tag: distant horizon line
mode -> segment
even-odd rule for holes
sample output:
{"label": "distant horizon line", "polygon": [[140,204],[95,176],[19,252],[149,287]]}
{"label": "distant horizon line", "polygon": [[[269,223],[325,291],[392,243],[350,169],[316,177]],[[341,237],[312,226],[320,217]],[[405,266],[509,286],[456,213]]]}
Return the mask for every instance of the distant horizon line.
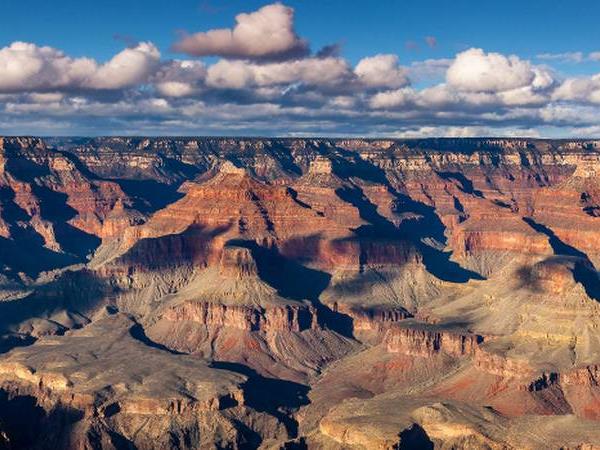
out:
{"label": "distant horizon line", "polygon": [[437,136],[415,137],[388,137],[384,136],[376,137],[344,136],[276,136],[254,135],[179,135],[175,134],[155,135],[113,135],[109,134],[103,135],[46,135],[24,134],[0,134],[0,138],[28,138],[51,139],[87,139],[110,138],[137,139],[162,139],[166,138],[177,139],[238,139],[257,140],[261,139],[282,140],[354,140],[377,141],[408,141],[431,140],[505,140],[550,141],[600,141],[600,136],[596,137],[538,137],[516,136]]}

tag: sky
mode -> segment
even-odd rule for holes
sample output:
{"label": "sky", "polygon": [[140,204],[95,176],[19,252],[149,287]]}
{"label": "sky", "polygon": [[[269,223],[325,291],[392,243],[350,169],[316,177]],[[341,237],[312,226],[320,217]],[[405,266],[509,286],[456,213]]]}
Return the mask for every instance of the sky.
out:
{"label": "sky", "polygon": [[2,0],[0,36],[0,135],[213,135],[406,137],[461,136],[600,137],[600,2],[592,0],[555,1],[391,0],[299,0],[280,3],[250,0],[121,0],[87,1]]}

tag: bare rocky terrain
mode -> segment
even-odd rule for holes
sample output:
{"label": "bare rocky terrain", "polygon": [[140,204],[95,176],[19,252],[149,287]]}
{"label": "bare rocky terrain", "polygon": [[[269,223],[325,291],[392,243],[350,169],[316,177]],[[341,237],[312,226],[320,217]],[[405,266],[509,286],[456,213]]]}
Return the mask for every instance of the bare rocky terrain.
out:
{"label": "bare rocky terrain", "polygon": [[367,140],[232,138],[55,138],[0,137],[0,448],[11,449],[428,449],[600,449],[600,142],[579,140],[483,139]]}

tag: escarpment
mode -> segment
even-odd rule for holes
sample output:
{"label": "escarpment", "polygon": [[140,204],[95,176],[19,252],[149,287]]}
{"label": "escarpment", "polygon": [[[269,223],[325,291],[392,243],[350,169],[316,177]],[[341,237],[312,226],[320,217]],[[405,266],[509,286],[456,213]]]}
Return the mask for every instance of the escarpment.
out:
{"label": "escarpment", "polygon": [[305,448],[328,449],[414,448],[586,448],[600,445],[600,370],[599,185],[600,145],[597,141],[516,139],[438,139],[408,140],[257,138],[50,138],[5,137],[0,139],[0,447],[6,442],[14,448],[184,448]]}

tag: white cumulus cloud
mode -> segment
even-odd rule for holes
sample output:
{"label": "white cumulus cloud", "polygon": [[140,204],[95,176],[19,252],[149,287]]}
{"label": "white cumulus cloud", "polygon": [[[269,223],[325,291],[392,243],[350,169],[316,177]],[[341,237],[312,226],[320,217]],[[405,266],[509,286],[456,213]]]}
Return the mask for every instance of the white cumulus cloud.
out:
{"label": "white cumulus cloud", "polygon": [[407,85],[409,82],[407,76],[407,70],[399,66],[398,56],[390,54],[379,54],[374,56],[361,59],[354,69],[355,73],[363,84],[370,87],[375,87],[398,88]]}
{"label": "white cumulus cloud", "polygon": [[299,82],[317,86],[335,85],[352,75],[346,61],[340,58],[307,58],[283,63],[258,64],[239,61],[221,60],[208,68],[206,82],[209,86],[219,88],[241,89],[253,86],[265,86],[287,84]]}
{"label": "white cumulus cloud", "polygon": [[562,83],[554,92],[552,98],[555,100],[572,101],[596,103],[600,103],[600,74],[589,77],[571,78],[566,79]]}
{"label": "white cumulus cloud", "polygon": [[215,56],[253,58],[267,58],[305,55],[308,51],[308,44],[296,34],[293,26],[294,10],[279,3],[274,3],[263,7],[253,13],[243,13],[236,16],[236,26],[232,29],[217,29],[186,36],[173,46],[175,50],[181,52],[196,56]]}
{"label": "white cumulus cloud", "polygon": [[99,89],[116,89],[131,86],[145,81],[151,75],[158,64],[160,59],[160,53],[156,47],[150,42],[143,42],[132,48],[125,49],[116,55],[106,63],[99,67],[86,83],[88,87]]}
{"label": "white cumulus cloud", "polygon": [[550,75],[540,69],[533,66],[529,61],[523,60],[514,55],[506,56],[499,53],[486,53],[481,49],[473,48],[458,54],[449,68],[446,75],[447,83],[458,90],[474,92],[497,92],[520,88],[533,84],[537,87],[547,87],[551,81]]}
{"label": "white cumulus cloud", "polygon": [[42,90],[80,85],[97,70],[97,64],[93,59],[85,58],[70,58],[60,51],[50,47],[39,47],[32,43],[14,42],[10,46],[0,49],[0,91],[4,92],[34,90]]}
{"label": "white cumulus cloud", "polygon": [[205,80],[207,71],[205,66],[201,61],[181,60],[172,60],[164,63],[160,66],[152,77],[152,81],[156,89],[161,95],[169,97],[183,97],[191,95],[199,91]]}
{"label": "white cumulus cloud", "polygon": [[403,107],[415,102],[418,96],[418,95],[411,87],[406,87],[400,89],[381,92],[377,93],[371,98],[369,103],[372,108],[377,109],[385,109]]}
{"label": "white cumulus cloud", "polygon": [[0,92],[41,91],[59,89],[118,89],[134,85],[143,82],[152,73],[160,58],[160,53],[152,43],[141,43],[134,47],[123,50],[106,63],[99,65],[95,60],[88,58],[72,58],[66,55],[62,51],[49,47],[40,47],[32,43],[14,42],[10,46],[0,49]]}

